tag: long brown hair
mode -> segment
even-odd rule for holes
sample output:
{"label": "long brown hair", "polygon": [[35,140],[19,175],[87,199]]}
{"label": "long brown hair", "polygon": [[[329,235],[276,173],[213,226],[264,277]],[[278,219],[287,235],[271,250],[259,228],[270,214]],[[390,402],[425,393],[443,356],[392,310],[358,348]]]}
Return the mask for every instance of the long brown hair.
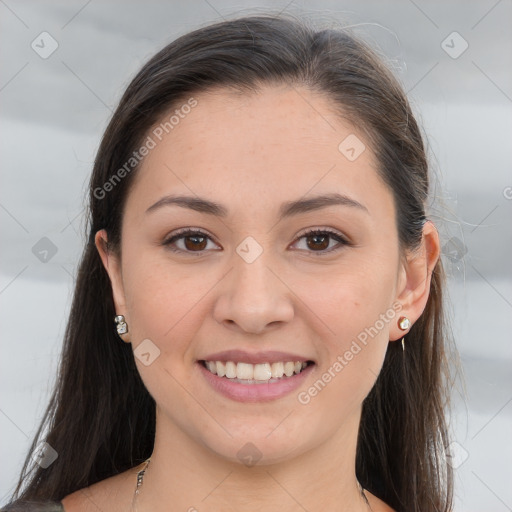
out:
{"label": "long brown hair", "polygon": [[[110,283],[95,246],[93,237],[99,229],[107,229],[110,249],[118,252],[123,207],[137,169],[136,165],[117,180],[114,176],[130,159],[163,116],[198,93],[214,87],[228,87],[241,91],[256,91],[265,84],[284,84],[307,87],[330,98],[339,115],[363,129],[379,162],[378,172],[393,193],[397,213],[396,220],[401,249],[414,249],[421,242],[429,184],[429,168],[422,136],[402,88],[375,51],[346,29],[316,28],[308,21],[289,15],[257,15],[232,19],[197,29],[173,41],[148,61],[129,84],[105,132],[96,157],[90,184],[87,241],[79,268],[55,389],[30,451],[43,439],[58,453],[58,458],[45,470],[28,455],[12,500],[59,500],[70,493],[135,466],[151,456],[155,432],[155,404],[139,376],[130,344],[121,343],[112,324],[115,313]],[[407,349],[403,353],[400,343],[390,343],[380,375],[363,404],[356,459],[356,475],[363,486],[399,512],[446,512],[452,509],[453,473],[444,453],[449,441],[445,414],[449,405],[450,369],[449,331],[443,308],[444,273],[440,259],[433,270],[429,300],[423,313],[407,335]]]}

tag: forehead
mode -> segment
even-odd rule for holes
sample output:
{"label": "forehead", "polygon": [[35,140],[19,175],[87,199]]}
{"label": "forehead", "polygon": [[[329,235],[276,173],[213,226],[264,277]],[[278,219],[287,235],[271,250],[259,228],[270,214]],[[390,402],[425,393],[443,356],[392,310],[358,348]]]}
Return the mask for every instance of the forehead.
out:
{"label": "forehead", "polygon": [[[137,174],[132,192],[145,204],[166,192],[187,193],[191,195],[207,196],[246,210],[250,204],[271,207],[276,202],[296,199],[305,195],[336,192],[352,196],[361,202],[369,201],[367,208],[379,214],[378,210],[390,205],[391,194],[376,172],[376,160],[361,132],[342,118],[330,99],[321,94],[300,87],[274,86],[264,88],[256,93],[238,93],[224,88],[192,95],[195,107],[179,107],[191,104],[187,97],[162,118],[149,133],[154,143]],[[360,155],[355,159],[346,157],[347,139]]]}

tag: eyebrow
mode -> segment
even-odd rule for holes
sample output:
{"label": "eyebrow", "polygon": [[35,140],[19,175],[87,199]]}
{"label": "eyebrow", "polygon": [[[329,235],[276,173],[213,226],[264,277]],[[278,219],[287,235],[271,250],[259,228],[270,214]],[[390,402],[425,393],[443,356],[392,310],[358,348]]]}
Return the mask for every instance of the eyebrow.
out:
{"label": "eyebrow", "polygon": [[[306,199],[284,202],[279,209],[279,220],[293,216],[321,209],[332,206],[346,206],[355,208],[369,213],[367,208],[359,202],[345,195],[337,193],[330,193],[332,194],[321,195]],[[169,195],[160,199],[146,210],[146,213],[153,212],[165,206],[175,205],[180,207],[187,208],[202,213],[224,218],[228,216],[229,212],[227,208],[222,205],[204,198],[178,195]]]}

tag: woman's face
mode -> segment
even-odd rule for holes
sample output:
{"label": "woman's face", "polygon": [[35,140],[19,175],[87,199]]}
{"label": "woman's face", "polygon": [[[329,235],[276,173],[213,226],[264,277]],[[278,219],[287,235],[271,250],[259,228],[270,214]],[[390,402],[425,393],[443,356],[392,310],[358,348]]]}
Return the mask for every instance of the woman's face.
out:
{"label": "woman's face", "polygon": [[[224,89],[195,95],[196,107],[179,109],[179,121],[148,133],[155,144],[144,159],[126,201],[122,228],[121,261],[110,254],[107,265],[112,282],[117,313],[125,315],[139,373],[157,405],[157,432],[175,431],[233,462],[249,455],[261,459],[260,463],[273,462],[299,455],[332,439],[344,443],[344,429],[356,429],[362,403],[379,375],[389,340],[402,337],[396,325],[400,315],[415,319],[411,311],[399,310],[407,293],[407,275],[401,263],[392,194],[376,173],[376,160],[361,132],[335,115],[330,100],[301,88],[269,87],[256,94],[235,94]],[[268,375],[281,375],[289,366],[278,363],[313,361],[301,373],[268,382]],[[206,360],[213,371],[254,378],[258,383],[247,384],[213,374],[202,362]],[[317,196],[338,195],[339,202],[311,201]],[[172,203],[170,197],[185,196],[195,203]],[[182,229],[202,232],[194,235],[172,238]],[[306,235],[308,230],[333,232]],[[215,203],[216,207],[202,205],[202,200]]]}

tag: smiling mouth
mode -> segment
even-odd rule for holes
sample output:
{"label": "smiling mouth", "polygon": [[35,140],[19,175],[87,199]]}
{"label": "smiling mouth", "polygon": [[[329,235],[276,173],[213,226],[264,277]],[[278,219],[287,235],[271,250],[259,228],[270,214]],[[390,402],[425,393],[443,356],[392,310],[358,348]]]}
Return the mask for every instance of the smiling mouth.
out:
{"label": "smiling mouth", "polygon": [[220,377],[225,378],[233,382],[237,382],[245,384],[261,384],[277,382],[281,380],[287,379],[302,372],[306,367],[316,364],[312,361],[293,361],[255,364],[229,361],[225,362],[221,361],[208,361],[202,360],[198,362],[211,373]]}

